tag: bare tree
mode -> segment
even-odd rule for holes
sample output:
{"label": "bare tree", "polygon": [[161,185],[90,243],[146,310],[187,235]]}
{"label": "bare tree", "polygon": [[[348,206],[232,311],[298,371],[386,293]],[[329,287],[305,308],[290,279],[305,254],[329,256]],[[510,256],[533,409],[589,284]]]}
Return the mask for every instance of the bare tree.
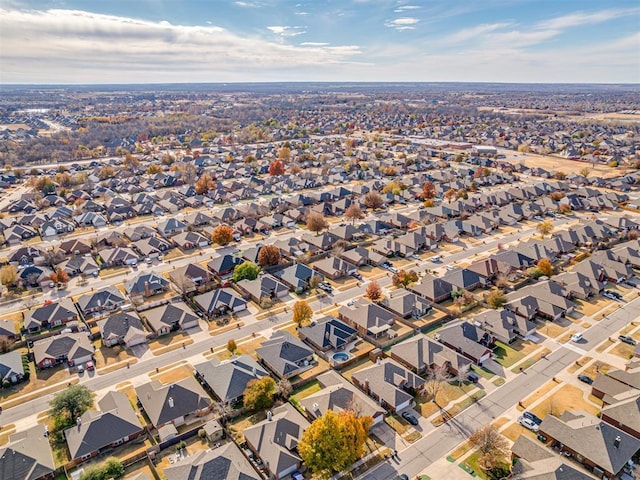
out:
{"label": "bare tree", "polygon": [[447,370],[444,366],[436,365],[432,367],[428,367],[427,371],[427,375],[425,383],[425,390],[428,395],[431,396],[433,401],[437,404],[437,396],[447,382],[451,380]]}
{"label": "bare tree", "polygon": [[287,400],[291,394],[293,390],[292,386],[288,379],[284,378],[278,381],[276,388],[277,395],[281,397],[282,399]]}
{"label": "bare tree", "polygon": [[219,416],[220,423],[224,425],[227,421],[229,416],[233,410],[229,402],[225,401],[219,401],[214,403],[213,409]]}
{"label": "bare tree", "polygon": [[503,464],[507,463],[507,455],[509,451],[509,444],[494,425],[489,424],[476,431],[470,436],[469,441],[480,451],[479,464],[485,471],[490,471]]}

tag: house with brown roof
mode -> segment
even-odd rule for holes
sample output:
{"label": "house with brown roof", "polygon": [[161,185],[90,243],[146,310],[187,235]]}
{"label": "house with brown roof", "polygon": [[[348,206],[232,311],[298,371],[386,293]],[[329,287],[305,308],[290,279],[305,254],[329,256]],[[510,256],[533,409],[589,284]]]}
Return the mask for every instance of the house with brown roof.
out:
{"label": "house with brown roof", "polygon": [[357,330],[360,335],[373,339],[379,338],[389,331],[393,327],[395,315],[384,308],[365,299],[359,299],[353,306],[342,305],[338,311],[338,317]]}
{"label": "house with brown roof", "polygon": [[640,391],[635,391],[632,396],[610,405],[606,405],[602,408],[601,415],[601,419],[611,425],[627,433],[640,440]]}

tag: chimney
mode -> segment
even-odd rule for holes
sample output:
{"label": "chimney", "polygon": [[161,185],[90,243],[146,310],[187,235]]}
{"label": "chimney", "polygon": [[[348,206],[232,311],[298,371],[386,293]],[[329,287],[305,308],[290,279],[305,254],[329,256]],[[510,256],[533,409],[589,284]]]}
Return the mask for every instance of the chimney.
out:
{"label": "chimney", "polygon": [[313,403],[312,408],[315,413],[319,413],[319,405],[317,403]]}
{"label": "chimney", "polygon": [[255,377],[257,377],[257,370],[254,366],[252,369],[252,375]]}
{"label": "chimney", "polygon": [[172,397],[168,397],[167,401],[170,408],[173,408],[174,406],[174,401]]}
{"label": "chimney", "polygon": [[619,448],[621,442],[621,438],[618,434],[615,439],[614,442],[614,446],[615,448]]}
{"label": "chimney", "polygon": [[366,393],[368,394],[369,392],[369,380],[367,377],[364,382],[365,392]]}
{"label": "chimney", "polygon": [[269,409],[269,411],[267,411],[267,420],[270,421],[272,420],[272,413]]}
{"label": "chimney", "polygon": [[[79,417],[77,417],[76,422],[79,427],[81,424],[81,418]],[[618,438],[619,440],[619,437]]]}
{"label": "chimney", "polygon": [[144,283],[144,293],[146,297],[150,296],[150,292],[149,283],[150,282],[146,281]]}

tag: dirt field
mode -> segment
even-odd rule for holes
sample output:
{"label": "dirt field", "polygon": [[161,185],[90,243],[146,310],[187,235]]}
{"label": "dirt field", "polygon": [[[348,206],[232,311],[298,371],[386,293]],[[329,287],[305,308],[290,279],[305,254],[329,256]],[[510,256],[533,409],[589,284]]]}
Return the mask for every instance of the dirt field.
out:
{"label": "dirt field", "polygon": [[552,172],[562,171],[566,174],[575,173],[579,173],[583,168],[588,167],[591,171],[590,175],[595,176],[600,176],[605,178],[617,176],[621,174],[621,169],[617,168],[612,168],[605,165],[599,165],[593,166],[589,163],[572,160],[546,155],[540,155],[529,153],[520,153],[507,156],[506,161],[516,164],[524,163],[528,167],[539,167]]}

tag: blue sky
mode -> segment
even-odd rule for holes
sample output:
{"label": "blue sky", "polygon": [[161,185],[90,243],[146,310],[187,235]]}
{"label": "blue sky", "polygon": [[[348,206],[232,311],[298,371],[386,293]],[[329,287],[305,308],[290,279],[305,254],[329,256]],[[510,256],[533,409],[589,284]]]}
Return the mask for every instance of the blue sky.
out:
{"label": "blue sky", "polygon": [[0,83],[120,83],[307,81],[431,81],[640,83],[640,5],[637,1],[549,0],[241,0],[0,0]]}

